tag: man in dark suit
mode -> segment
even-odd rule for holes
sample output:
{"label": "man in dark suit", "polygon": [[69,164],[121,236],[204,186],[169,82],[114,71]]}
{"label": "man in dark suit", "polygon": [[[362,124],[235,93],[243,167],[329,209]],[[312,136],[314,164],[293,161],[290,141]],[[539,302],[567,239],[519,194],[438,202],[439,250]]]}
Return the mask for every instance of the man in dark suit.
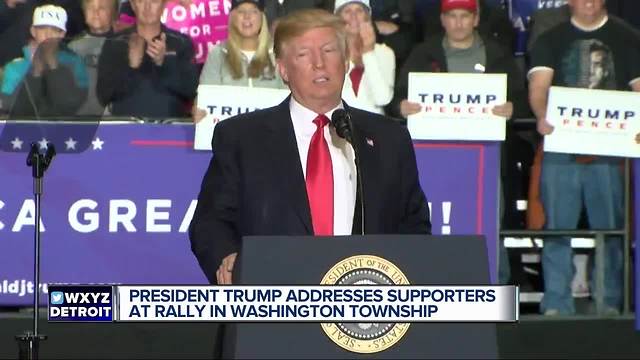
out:
{"label": "man in dark suit", "polygon": [[326,124],[335,110],[343,108],[351,113],[354,135],[354,145],[359,151],[360,170],[364,191],[364,234],[396,233],[429,234],[431,229],[427,202],[419,183],[414,150],[408,131],[388,118],[349,107],[340,100],[348,60],[343,21],[323,10],[308,9],[283,17],[276,30],[274,40],[278,70],[291,89],[292,95],[278,106],[231,118],[217,125],[212,144],[214,155],[204,178],[195,213],[189,231],[192,249],[209,281],[214,284],[229,284],[241,237],[251,235],[346,235],[362,233],[358,201],[356,197],[357,177],[353,147],[337,135],[335,129]]}

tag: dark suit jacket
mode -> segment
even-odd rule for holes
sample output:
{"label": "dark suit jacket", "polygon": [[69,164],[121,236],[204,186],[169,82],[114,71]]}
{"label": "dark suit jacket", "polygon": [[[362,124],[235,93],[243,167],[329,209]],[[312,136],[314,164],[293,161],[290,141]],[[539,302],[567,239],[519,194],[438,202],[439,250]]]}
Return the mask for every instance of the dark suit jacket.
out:
{"label": "dark suit jacket", "polygon": [[[192,249],[210,283],[216,283],[215,273],[223,258],[239,250],[241,236],[253,235],[309,235],[313,234],[304,178],[289,108],[289,98],[278,106],[234,117],[217,125],[212,142],[214,156],[204,177],[198,203],[189,231]],[[360,151],[360,169],[364,188],[365,222],[365,234],[428,234],[431,229],[427,201],[419,183],[414,149],[407,130],[391,120],[380,115],[346,107],[350,111]],[[359,217],[354,215],[354,224]]]}

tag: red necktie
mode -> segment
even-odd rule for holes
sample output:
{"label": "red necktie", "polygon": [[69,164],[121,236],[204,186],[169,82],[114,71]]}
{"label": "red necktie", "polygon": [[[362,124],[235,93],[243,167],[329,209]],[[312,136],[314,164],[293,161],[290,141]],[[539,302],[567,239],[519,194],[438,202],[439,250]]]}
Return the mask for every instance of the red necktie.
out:
{"label": "red necktie", "polygon": [[324,136],[324,127],[329,123],[329,119],[324,115],[318,115],[313,121],[317,128],[311,139],[307,158],[306,171],[306,186],[314,232],[318,236],[328,236],[333,235],[333,214],[334,210],[333,203],[334,199],[333,188],[333,179],[332,162],[327,142]]}
{"label": "red necktie", "polygon": [[349,74],[352,83],[352,87],[356,96],[358,96],[359,88],[363,76],[364,70],[364,66],[357,66],[353,68]]}

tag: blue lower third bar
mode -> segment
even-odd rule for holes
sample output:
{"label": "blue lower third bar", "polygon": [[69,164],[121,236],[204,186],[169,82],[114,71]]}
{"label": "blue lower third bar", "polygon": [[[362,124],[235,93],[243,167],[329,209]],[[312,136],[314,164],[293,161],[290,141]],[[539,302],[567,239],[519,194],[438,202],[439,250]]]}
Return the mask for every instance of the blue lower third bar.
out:
{"label": "blue lower third bar", "polygon": [[109,285],[92,286],[72,285],[50,285],[48,299],[48,320],[51,322],[111,322],[115,319],[113,312],[116,307],[114,303],[113,287]]}

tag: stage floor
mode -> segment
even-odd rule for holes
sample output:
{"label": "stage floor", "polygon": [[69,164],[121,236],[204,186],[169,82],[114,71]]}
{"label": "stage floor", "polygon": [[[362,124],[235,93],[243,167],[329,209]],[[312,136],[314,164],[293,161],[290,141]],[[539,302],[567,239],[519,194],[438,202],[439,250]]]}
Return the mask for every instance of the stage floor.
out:
{"label": "stage floor", "polygon": [[[43,318],[39,329],[50,338],[41,346],[41,358],[114,359],[124,358],[153,359],[175,358],[206,359],[212,357],[214,334],[217,324],[203,323],[152,324],[148,323],[85,323],[63,324],[49,323]],[[640,332],[635,331],[633,317],[609,319],[557,317],[550,319],[539,316],[525,316],[519,324],[498,324],[498,341],[501,358],[616,358],[640,359]],[[31,319],[28,313],[0,313],[0,359],[17,358],[17,345],[13,336],[31,328]]]}

